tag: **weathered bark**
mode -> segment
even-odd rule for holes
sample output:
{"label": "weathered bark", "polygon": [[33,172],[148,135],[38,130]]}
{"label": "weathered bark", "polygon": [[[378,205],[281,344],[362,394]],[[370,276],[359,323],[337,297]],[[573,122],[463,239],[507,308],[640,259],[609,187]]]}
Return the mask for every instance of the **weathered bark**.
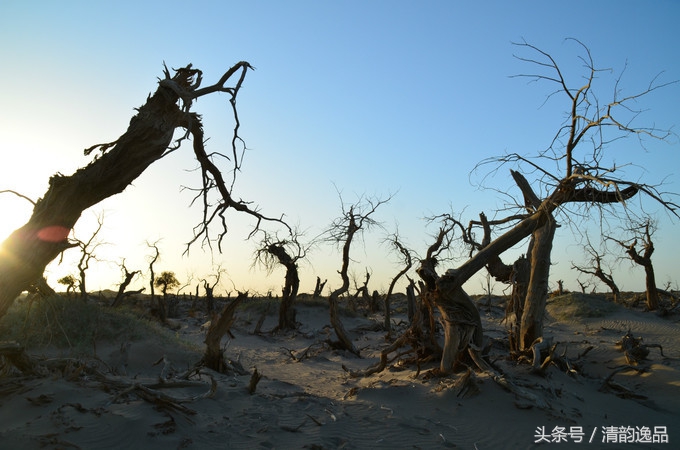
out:
{"label": "weathered bark", "polygon": [[480,315],[476,306],[462,288],[447,278],[440,278],[437,284],[437,290],[434,298],[442,317],[442,323],[445,333],[445,342],[440,363],[440,371],[445,374],[453,371],[461,353],[469,349],[480,353],[483,342],[483,332]]}
{"label": "weathered bark", "polygon": [[228,333],[235,320],[235,311],[238,306],[248,295],[248,293],[239,292],[236,298],[224,307],[221,314],[213,313],[212,320],[204,341],[206,345],[206,350],[202,360],[202,364],[211,369],[221,373],[227,372],[227,366],[221,346],[221,341],[224,335]]}
{"label": "weathered bark", "polygon": [[551,216],[545,225],[533,233],[533,244],[530,258],[531,264],[530,276],[522,313],[519,338],[519,350],[527,350],[536,339],[543,336],[543,320],[548,293],[548,285],[550,266],[550,257],[553,240],[557,224]]}

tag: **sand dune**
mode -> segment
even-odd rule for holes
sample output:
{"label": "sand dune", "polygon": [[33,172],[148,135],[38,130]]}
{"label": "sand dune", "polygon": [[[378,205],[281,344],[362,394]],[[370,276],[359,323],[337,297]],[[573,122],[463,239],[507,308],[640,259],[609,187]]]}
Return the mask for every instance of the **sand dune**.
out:
{"label": "sand dune", "polygon": [[[465,391],[456,383],[466,372],[445,378],[425,378],[425,366],[416,379],[416,368],[394,363],[381,373],[366,378],[350,378],[342,366],[358,371],[376,362],[381,349],[387,345],[382,331],[366,331],[374,321],[369,317],[342,317],[346,327],[362,352],[362,359],[320,344],[332,335],[326,308],[321,305],[298,305],[299,330],[278,334],[254,334],[253,313],[240,313],[226,354],[250,372],[255,368],[264,375],[254,394],[248,394],[249,375],[228,375],[205,371],[188,386],[158,385],[159,376],[184,372],[200,359],[205,316],[183,318],[176,337],[196,347],[166,345],[149,339],[130,342],[124,376],[104,372],[120,363],[120,342],[99,343],[97,347],[101,361],[82,357],[73,363],[74,372],[56,371],[44,376],[21,377],[15,373],[0,378],[0,449],[93,449],[142,448],[146,449],[261,448],[272,449],[455,448],[482,449],[517,448],[675,448],[680,440],[680,328],[675,317],[662,318],[647,312],[573,297],[565,304],[555,299],[547,308],[546,333],[559,343],[557,352],[575,361],[582,354],[580,371],[570,374],[554,365],[542,376],[531,373],[531,366],[508,360],[504,351],[493,345],[488,357],[508,378],[547,402],[548,408],[540,408],[503,389],[487,375],[473,373]],[[628,364],[616,343],[628,331],[650,343],[661,344],[664,356],[655,348],[651,348],[644,372],[621,370],[604,383],[617,367]],[[506,333],[500,304],[488,309],[481,307],[486,336],[501,342]],[[140,384],[184,402],[162,406],[140,395]],[[273,311],[261,329],[272,330],[276,319]],[[213,396],[206,399],[213,379],[217,385]],[[108,383],[94,375],[95,368],[107,377]],[[668,440],[669,443],[644,443],[646,439]]]}

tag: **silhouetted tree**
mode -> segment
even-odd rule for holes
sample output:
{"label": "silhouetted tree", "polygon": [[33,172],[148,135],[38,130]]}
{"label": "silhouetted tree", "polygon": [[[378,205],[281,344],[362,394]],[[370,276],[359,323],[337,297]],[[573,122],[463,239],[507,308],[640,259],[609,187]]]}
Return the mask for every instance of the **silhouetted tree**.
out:
{"label": "silhouetted tree", "polygon": [[[110,307],[118,307],[122,302],[125,297],[131,293],[126,291],[127,288],[131,283],[135,276],[141,272],[137,270],[130,272],[127,268],[125,264],[125,259],[123,259],[120,265],[120,267],[123,272],[124,278],[112,303]],[[140,293],[145,289],[143,288],[139,290],[134,293]]]}
{"label": "silhouetted tree", "polygon": [[296,312],[294,306],[297,298],[300,282],[298,270],[298,262],[305,258],[309,250],[314,243],[305,244],[301,243],[301,233],[297,230],[293,230],[288,238],[280,240],[277,236],[265,233],[255,253],[255,263],[261,264],[270,275],[277,264],[282,265],[286,270],[282,292],[282,298],[280,303],[278,324],[275,330],[291,330],[296,328]]}
{"label": "silhouetted tree", "polygon": [[342,264],[339,272],[342,282],[339,288],[332,291],[329,297],[331,323],[339,340],[335,345],[352,353],[359,356],[359,351],[355,346],[345,330],[339,315],[339,309],[338,305],[340,297],[348,291],[350,284],[348,272],[350,257],[350,251],[352,242],[357,233],[361,233],[379,224],[372,217],[379,206],[389,201],[391,197],[384,199],[375,199],[361,198],[355,203],[347,207],[340,195],[342,210],[342,216],[335,219],[326,231],[327,240],[341,246],[342,254],[341,258]]}
{"label": "silhouetted tree", "polygon": [[86,299],[88,294],[86,288],[86,273],[90,266],[90,262],[93,260],[97,261],[98,260],[95,252],[100,245],[104,244],[96,239],[101,230],[103,225],[103,215],[97,215],[97,227],[88,240],[86,241],[75,239],[73,243],[80,249],[81,255],[77,265],[79,276],[78,284],[82,299]]}
{"label": "silhouetted tree", "polygon": [[[204,244],[211,245],[210,225],[215,221],[221,221],[222,229],[216,239],[219,248],[227,229],[224,215],[229,208],[251,216],[257,221],[253,233],[263,220],[273,220],[283,223],[280,219],[270,219],[251,207],[248,202],[234,199],[232,195],[234,180],[226,181],[215,162],[223,154],[206,152],[201,116],[191,110],[194,100],[212,93],[224,93],[228,95],[235,123],[232,140],[231,159],[233,178],[240,171],[241,161],[238,145],[242,142],[238,133],[240,124],[236,107],[236,99],[248,70],[253,69],[248,62],[239,62],[223,74],[218,83],[201,88],[202,72],[189,65],[175,70],[173,75],[166,68],[157,89],[137,111],[126,132],[113,142],[93,146],[85,150],[85,154],[100,153],[87,165],[68,177],[58,173],[50,177],[48,190],[35,205],[32,215],[27,223],[9,236],[0,247],[0,317],[4,316],[8,308],[20,293],[41,277],[47,264],[69,247],[68,235],[84,210],[125,189],[153,163],[179,148],[180,144],[191,136],[193,143],[193,150],[200,167],[202,186],[197,195],[203,207],[201,223],[194,229],[194,236],[186,247],[200,239]],[[173,144],[173,136],[178,127],[187,131]],[[233,87],[226,85],[236,77]]]}
{"label": "silhouetted tree", "polygon": [[169,271],[164,271],[155,279],[154,286],[161,288],[162,296],[159,300],[159,314],[162,321],[166,320],[168,316],[168,309],[167,294],[169,290],[171,290],[180,285],[180,283],[173,272]]}
{"label": "silhouetted tree", "polygon": [[66,286],[66,292],[67,296],[70,296],[71,292],[75,292],[75,289],[77,282],[76,278],[72,275],[66,275],[58,280],[58,283],[63,285]]}

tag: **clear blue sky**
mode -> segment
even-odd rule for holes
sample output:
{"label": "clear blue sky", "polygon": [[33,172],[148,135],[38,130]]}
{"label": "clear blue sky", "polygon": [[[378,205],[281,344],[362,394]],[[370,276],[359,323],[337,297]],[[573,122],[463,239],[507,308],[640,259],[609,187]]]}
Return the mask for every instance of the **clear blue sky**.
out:
{"label": "clear blue sky", "polygon": [[[484,210],[490,215],[508,200],[496,191],[478,189],[479,176],[469,176],[477,161],[512,151],[529,156],[547,147],[570,107],[561,96],[543,104],[553,86],[510,77],[531,69],[513,57],[512,42],[525,39],[555,56],[574,86],[581,82],[580,50],[563,39],[576,37],[590,47],[596,66],[620,72],[628,64],[621,86],[626,94],[642,90],[662,70],[662,82],[680,79],[679,43],[680,3],[674,1],[470,2],[438,1],[260,1],[234,2],[115,1],[0,1],[0,100],[0,189],[14,189],[36,199],[45,192],[49,176],[58,171],[68,175],[88,161],[81,150],[94,144],[112,141],[124,132],[135,110],[155,88],[165,63],[172,68],[192,63],[204,72],[204,84],[211,83],[236,62],[246,59],[254,66],[239,97],[241,134],[249,147],[233,195],[258,205],[266,215],[283,215],[306,231],[311,240],[341,213],[337,187],[347,203],[360,196],[395,197],[375,214],[386,230],[374,230],[353,248],[352,270],[360,280],[367,266],[373,273],[371,289],[383,290],[400,267],[380,240],[398,227],[406,244],[422,255],[436,229],[427,226],[424,217],[451,211],[466,222]],[[159,240],[162,257],[156,270],[174,270],[180,280],[205,277],[217,263],[229,273],[223,288],[278,293],[284,276],[280,269],[269,275],[250,266],[256,242],[244,242],[253,222],[229,214],[230,233],[223,255],[204,253],[196,246],[188,258],[180,256],[201,216],[198,208],[188,209],[191,194],[179,191],[182,185],[197,186],[200,182],[188,147],[155,164],[123,193],[85,212],[75,231],[79,239],[89,238],[95,215],[104,212],[105,222],[97,255],[103,260],[88,274],[90,290],[111,287],[122,279],[116,265],[124,256],[130,269],[147,269],[145,241]],[[666,190],[680,192],[680,147],[676,136],[669,143],[649,142],[643,150],[634,138],[615,142],[609,150],[618,164],[634,162],[629,176],[652,183],[667,180]],[[647,207],[660,220],[655,258],[658,284],[680,281],[678,224],[648,202]],[[203,115],[209,149],[217,151],[227,147],[232,127],[226,96],[199,99],[193,110]],[[641,99],[637,106],[646,110],[637,123],[668,128],[680,123],[680,84]],[[317,274],[337,288],[340,256],[334,247],[320,244],[302,265],[302,291],[311,291]],[[553,280],[564,279],[567,288],[578,289],[570,262],[583,263],[583,252],[566,226],[559,230],[553,255]],[[29,203],[4,194],[0,199],[4,235],[25,222],[32,210]],[[616,280],[623,289],[642,290],[642,268],[613,260]],[[488,187],[518,195],[506,168],[486,179]],[[71,250],[62,263],[48,266],[50,280],[75,272],[76,251]],[[480,291],[479,279],[467,284],[471,293]],[[605,87],[600,100],[608,101],[612,91]]]}

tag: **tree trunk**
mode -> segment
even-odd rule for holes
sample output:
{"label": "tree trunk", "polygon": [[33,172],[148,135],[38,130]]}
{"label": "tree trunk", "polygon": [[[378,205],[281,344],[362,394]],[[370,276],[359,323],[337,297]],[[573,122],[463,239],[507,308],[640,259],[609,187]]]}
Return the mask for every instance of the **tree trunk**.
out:
{"label": "tree trunk", "polygon": [[442,323],[445,334],[445,342],[440,363],[440,370],[443,374],[452,373],[458,361],[461,351],[465,351],[470,346],[476,351],[480,351],[483,344],[483,334],[481,320],[477,307],[463,289],[459,286],[449,287],[447,281],[440,278],[434,298],[437,306],[442,316]]}
{"label": "tree trunk", "polygon": [[239,304],[248,296],[247,292],[243,293],[239,292],[237,298],[225,306],[220,314],[213,313],[212,320],[204,341],[206,345],[206,350],[201,362],[207,367],[221,373],[226,373],[227,367],[224,357],[224,353],[221,347],[221,341],[224,335],[228,333],[235,320],[235,311]]}
{"label": "tree trunk", "polygon": [[121,304],[123,299],[125,296],[125,291],[133,279],[140,271],[136,271],[130,272],[125,269],[125,278],[119,287],[118,292],[111,305],[111,307],[117,307]]}
{"label": "tree trunk", "polygon": [[658,291],[656,286],[654,270],[653,266],[650,259],[649,264],[644,265],[646,277],[645,283],[646,287],[646,304],[647,308],[651,311],[657,310],[659,307],[659,296]]}
{"label": "tree trunk", "polygon": [[320,277],[317,276],[316,283],[313,293],[313,298],[317,298],[321,296],[324,287],[328,280],[324,280],[322,283]]}
{"label": "tree trunk", "polygon": [[279,311],[279,316],[278,329],[285,330],[287,329],[292,330],[296,328],[296,311],[294,307],[298,292],[300,282],[296,263],[291,264],[286,266],[286,271],[285,284],[282,293],[282,299]]}
{"label": "tree trunk", "polygon": [[543,320],[548,292],[548,285],[550,269],[550,258],[554,236],[557,225],[552,214],[546,224],[533,233],[530,259],[531,269],[529,281],[521,319],[519,341],[519,349],[523,351],[529,349],[533,342],[543,335]]}

